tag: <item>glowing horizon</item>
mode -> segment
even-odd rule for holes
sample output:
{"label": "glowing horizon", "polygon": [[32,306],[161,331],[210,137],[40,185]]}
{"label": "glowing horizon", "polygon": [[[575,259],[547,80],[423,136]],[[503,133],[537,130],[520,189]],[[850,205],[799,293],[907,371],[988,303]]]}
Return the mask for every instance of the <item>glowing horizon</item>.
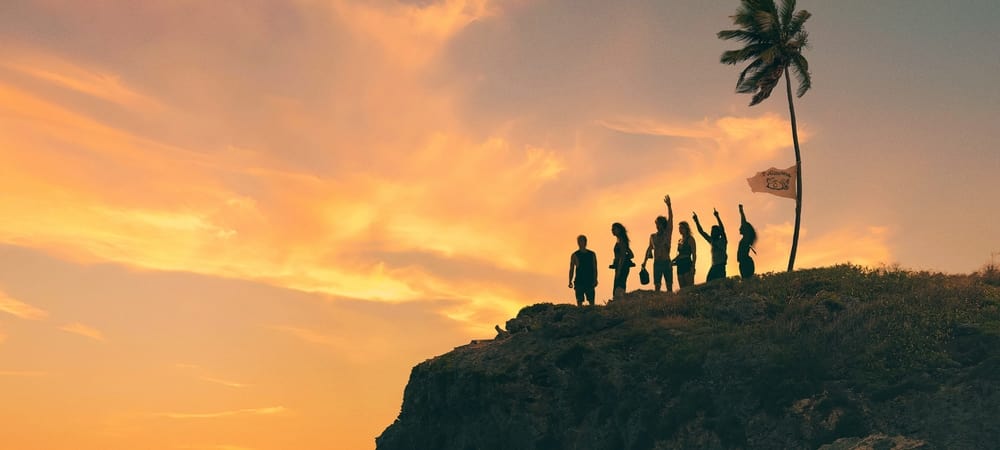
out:
{"label": "glowing horizon", "polygon": [[[368,449],[397,413],[411,366],[473,339],[487,338],[522,307],[539,301],[572,302],[564,279],[577,234],[586,234],[602,265],[611,260],[611,222],[625,223],[640,256],[666,193],[673,198],[675,223],[719,209],[734,244],[741,202],[759,233],[757,271],[781,271],[787,263],[794,201],[750,192],[745,179],[766,167],[788,167],[793,159],[784,92],[753,108],[732,91],[739,70],[717,63],[720,52],[734,44],[715,40],[737,3],[577,4],[567,1],[497,0],[81,3],[67,0],[14,0],[0,17],[0,316],[0,392],[5,398],[0,439],[17,449]],[[800,2],[811,13],[813,90],[796,103],[803,151],[804,213],[797,269],[847,262],[955,272],[974,271],[999,249],[996,172],[1000,168],[995,121],[1000,95],[988,78],[1000,62],[973,56],[993,51],[972,33],[994,36],[998,5],[942,12],[853,2],[850,8]],[[956,30],[946,38],[911,34],[931,13],[949,15]],[[973,47],[964,52],[941,50],[941,67],[924,67],[924,47],[956,48],[955,39]],[[601,270],[598,299],[611,297],[611,271]],[[695,280],[702,283],[709,264],[703,241]],[[735,244],[730,249],[730,276],[735,273]],[[882,28],[871,16],[902,25]],[[857,54],[863,43],[879,54]]]}

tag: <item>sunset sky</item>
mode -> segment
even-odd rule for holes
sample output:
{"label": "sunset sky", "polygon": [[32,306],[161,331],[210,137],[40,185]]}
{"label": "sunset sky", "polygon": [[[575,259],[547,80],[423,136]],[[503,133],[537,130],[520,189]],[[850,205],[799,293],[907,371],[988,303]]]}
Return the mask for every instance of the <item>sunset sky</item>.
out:
{"label": "sunset sky", "polygon": [[[719,209],[735,248],[741,202],[760,233],[758,271],[781,271],[787,263],[795,201],[751,192],[745,179],[760,170],[794,164],[783,84],[767,102],[749,109],[750,97],[733,93],[739,68],[718,64],[720,53],[739,44],[716,39],[739,3],[735,0],[689,1],[493,0],[1,0],[0,15],[0,440],[9,449],[131,450],[136,449],[249,450],[373,449],[375,437],[397,416],[411,366],[475,339],[486,338],[522,307],[540,301],[573,302],[566,274],[577,234],[587,234],[603,268],[611,263],[611,222],[624,223],[639,254],[670,193],[678,222]],[[797,8],[810,10],[812,90],[796,102],[802,144],[804,189],[803,228],[797,268],[848,262],[950,272],[974,272],[1000,250],[1000,49],[1000,3],[995,0],[800,0]],[[612,271],[601,268],[598,299],[611,297]],[[706,250],[698,262],[697,282],[703,282],[710,260]]]}

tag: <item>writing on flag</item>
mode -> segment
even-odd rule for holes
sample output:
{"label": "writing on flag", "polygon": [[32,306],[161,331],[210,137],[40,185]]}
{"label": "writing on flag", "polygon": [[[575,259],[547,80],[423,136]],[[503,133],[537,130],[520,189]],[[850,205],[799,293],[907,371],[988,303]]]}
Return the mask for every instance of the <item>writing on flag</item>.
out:
{"label": "writing on flag", "polygon": [[780,169],[772,168],[759,172],[754,176],[747,179],[753,193],[761,192],[768,193],[778,196],[792,199],[796,198],[797,181],[796,174],[796,166],[794,165],[787,169]]}

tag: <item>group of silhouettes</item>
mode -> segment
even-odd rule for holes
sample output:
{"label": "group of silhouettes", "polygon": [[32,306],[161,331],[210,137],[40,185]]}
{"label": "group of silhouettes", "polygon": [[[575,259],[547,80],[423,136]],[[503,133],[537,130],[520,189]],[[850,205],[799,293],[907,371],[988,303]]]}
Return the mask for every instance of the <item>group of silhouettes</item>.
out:
{"label": "group of silhouettes", "polygon": [[[673,291],[673,272],[675,266],[680,289],[694,284],[695,264],[697,259],[696,242],[691,233],[690,225],[685,221],[679,222],[678,229],[681,236],[677,243],[676,256],[671,259],[670,255],[673,225],[673,214],[670,196],[666,195],[663,199],[667,209],[667,216],[658,216],[655,220],[656,232],[651,234],[642,265],[642,273],[646,274],[647,261],[653,260],[653,284],[657,292],[665,285],[667,293]],[[595,302],[595,289],[598,284],[597,255],[587,248],[587,236],[581,235],[577,237],[579,249],[572,254],[569,269],[569,287],[575,290],[577,304],[582,306],[585,300],[592,306]],[[627,281],[631,268],[636,266],[627,230],[621,223],[616,222],[611,225],[611,232],[616,238],[613,263],[608,267],[614,270],[613,297],[617,299],[624,295]],[[711,227],[710,233],[705,232],[696,213],[692,216],[699,233],[711,246],[712,263],[705,282],[726,278],[727,249],[728,241],[722,221],[717,210],[712,210],[718,224]],[[737,252],[740,274],[744,280],[755,277],[755,264],[750,254],[757,239],[755,228],[747,220],[741,203],[739,209],[741,220],[740,232],[741,236]]]}

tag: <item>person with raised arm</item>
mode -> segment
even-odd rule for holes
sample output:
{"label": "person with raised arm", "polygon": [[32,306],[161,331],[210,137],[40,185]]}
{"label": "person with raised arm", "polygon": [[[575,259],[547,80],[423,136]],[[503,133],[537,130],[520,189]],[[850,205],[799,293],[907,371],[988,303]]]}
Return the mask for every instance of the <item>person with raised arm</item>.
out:
{"label": "person with raised arm", "polygon": [[611,232],[617,238],[614,248],[614,261],[610,268],[614,269],[613,298],[617,300],[621,298],[625,293],[626,289],[626,284],[630,269],[635,265],[633,261],[634,256],[630,246],[630,241],[625,227],[620,222],[612,223]]}
{"label": "person with raised arm", "polygon": [[743,204],[739,204],[739,209],[741,220],[741,224],[740,228],[741,238],[738,244],[737,259],[739,266],[740,274],[742,279],[749,279],[755,277],[755,263],[750,254],[751,251],[756,252],[753,246],[757,240],[757,234],[754,227],[746,220]]}
{"label": "person with raised arm", "polygon": [[667,292],[672,292],[673,286],[673,274],[670,256],[670,250],[672,235],[673,214],[670,196],[666,195],[664,199],[668,213],[667,217],[659,216],[655,218],[656,233],[651,234],[642,266],[645,270],[648,259],[653,259],[653,280],[655,291],[659,292],[661,288],[661,277]]}
{"label": "person with raised arm", "polygon": [[595,289],[598,284],[597,258],[595,252],[586,248],[587,244],[587,239],[585,235],[579,235],[577,241],[579,249],[572,254],[569,269],[569,288],[575,289],[575,296],[578,306],[582,306],[585,299],[593,307],[595,303]]}
{"label": "person with raised arm", "polygon": [[694,281],[696,257],[696,242],[692,235],[689,224],[685,221],[681,221],[678,226],[678,230],[681,236],[678,242],[677,249],[677,255],[673,261],[677,269],[677,276],[679,287],[683,288],[694,285]]}
{"label": "person with raised arm", "polygon": [[706,279],[706,283],[718,279],[724,279],[726,275],[727,249],[727,240],[724,228],[721,219],[717,210],[713,208],[713,213],[717,221],[717,225],[713,225],[711,229],[711,235],[705,233],[696,213],[693,213],[693,220],[695,221],[697,229],[701,236],[709,242],[711,246],[712,264]]}

